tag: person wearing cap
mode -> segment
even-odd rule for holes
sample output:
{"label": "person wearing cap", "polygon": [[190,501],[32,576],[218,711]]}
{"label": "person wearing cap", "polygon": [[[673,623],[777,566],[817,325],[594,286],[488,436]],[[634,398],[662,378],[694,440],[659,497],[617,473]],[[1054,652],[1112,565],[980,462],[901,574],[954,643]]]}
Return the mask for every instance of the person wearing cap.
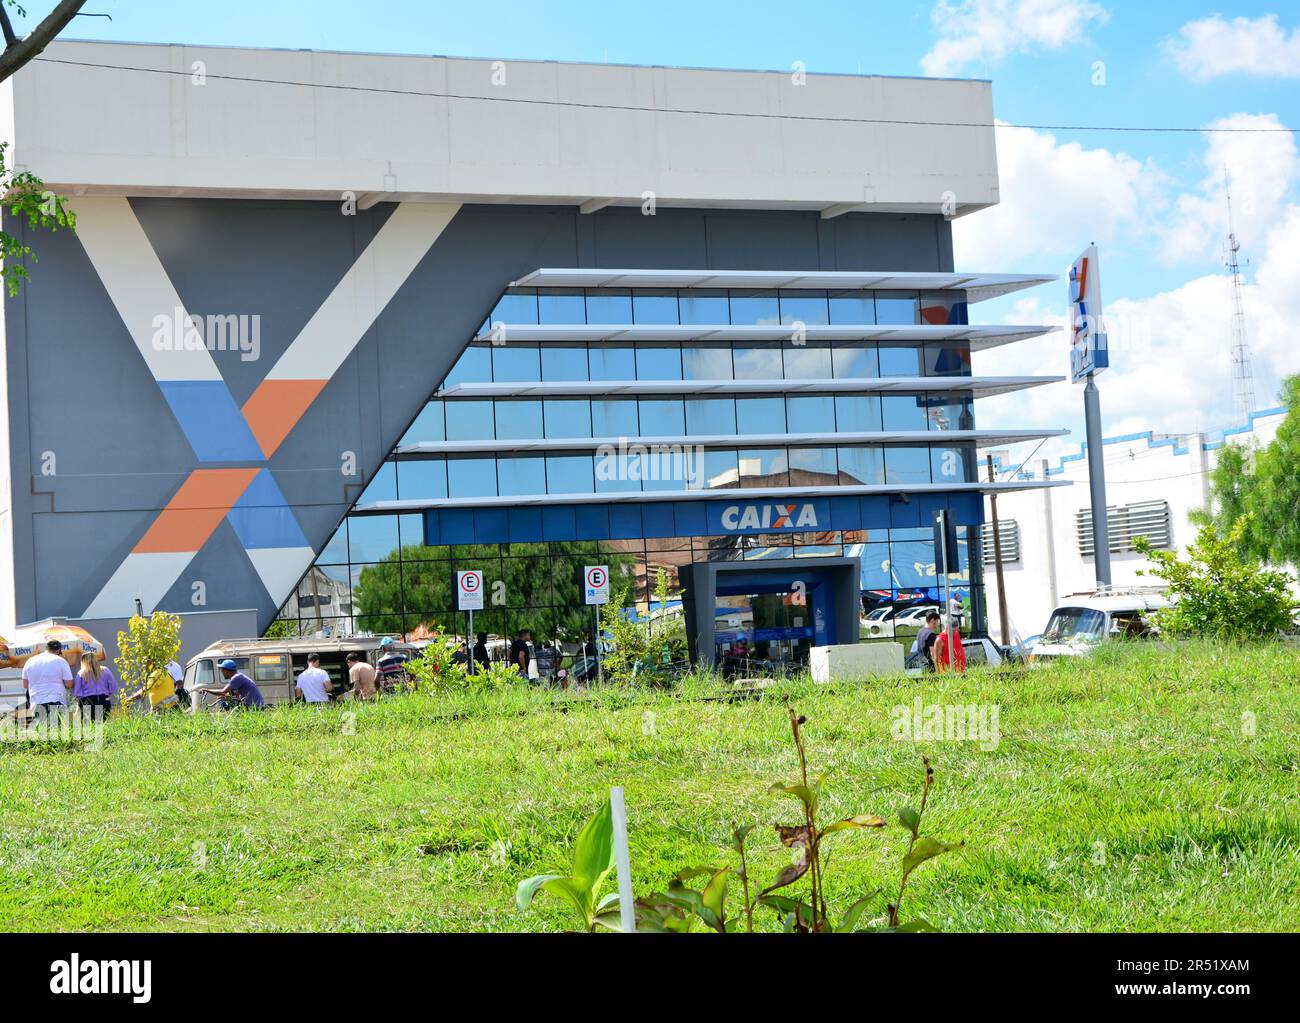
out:
{"label": "person wearing cap", "polygon": [[328,703],[333,687],[329,674],[320,667],[320,655],[312,652],[307,658],[308,667],[297,676],[295,684],[295,697],[307,703]]}
{"label": "person wearing cap", "polygon": [[259,689],[250,677],[239,671],[236,662],[232,659],[224,659],[217,665],[226,681],[225,687],[219,688],[214,686],[198,687],[196,691],[208,692],[220,698],[233,695],[242,701],[246,709],[265,709],[265,700]]}
{"label": "person wearing cap", "polygon": [[62,655],[62,644],[56,640],[51,640],[46,645],[45,651],[32,657],[23,665],[21,673],[22,683],[27,692],[35,721],[43,721],[62,713],[67,703],[67,695],[74,685],[74,680],[70,665]]}
{"label": "person wearing cap", "polygon": [[346,658],[348,666],[353,698],[357,700],[373,700],[376,695],[376,684],[377,674],[375,668],[365,661],[362,655],[356,652],[349,652]]}
{"label": "person wearing cap", "polygon": [[391,637],[384,637],[380,643],[380,654],[376,666],[378,677],[378,683],[383,692],[391,692],[405,682],[407,657],[397,649],[395,642]]}

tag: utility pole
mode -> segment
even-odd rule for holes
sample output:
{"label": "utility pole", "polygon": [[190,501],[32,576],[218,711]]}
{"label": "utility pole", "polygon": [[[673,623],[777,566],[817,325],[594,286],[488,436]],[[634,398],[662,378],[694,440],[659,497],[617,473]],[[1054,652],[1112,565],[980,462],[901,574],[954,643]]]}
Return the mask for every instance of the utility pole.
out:
{"label": "utility pole", "polygon": [[[1004,581],[1003,562],[996,491],[990,490],[989,495],[994,546],[995,572],[998,594],[998,603],[1000,631],[1003,646],[1011,645],[1008,609]],[[993,484],[996,480],[992,454],[987,454],[988,481]]]}

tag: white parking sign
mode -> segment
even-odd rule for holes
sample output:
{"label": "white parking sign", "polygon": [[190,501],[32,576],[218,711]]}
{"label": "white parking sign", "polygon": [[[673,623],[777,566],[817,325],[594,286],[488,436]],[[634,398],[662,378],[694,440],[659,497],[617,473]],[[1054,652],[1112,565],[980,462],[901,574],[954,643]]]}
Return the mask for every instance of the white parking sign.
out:
{"label": "white parking sign", "polygon": [[472,610],[480,610],[484,609],[483,584],[483,576],[480,570],[458,571],[457,576],[458,608],[463,611]]}
{"label": "white parking sign", "polygon": [[608,567],[604,565],[598,566],[585,566],[584,574],[585,603],[591,605],[608,603],[609,597],[609,580]]}

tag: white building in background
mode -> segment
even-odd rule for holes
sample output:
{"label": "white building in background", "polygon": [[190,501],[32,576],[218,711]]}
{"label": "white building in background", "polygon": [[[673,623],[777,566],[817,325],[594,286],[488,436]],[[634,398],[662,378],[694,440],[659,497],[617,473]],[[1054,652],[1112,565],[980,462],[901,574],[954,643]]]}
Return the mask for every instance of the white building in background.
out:
{"label": "white building in background", "polygon": [[[1133,538],[1146,535],[1157,548],[1184,550],[1197,534],[1189,515],[1209,503],[1210,474],[1225,443],[1268,445],[1286,414],[1284,407],[1252,413],[1247,424],[1215,434],[1132,434],[1104,439],[1113,586],[1157,585],[1159,581],[1138,575],[1147,560],[1132,549]],[[1086,446],[1081,444],[1079,451],[1052,464],[1046,459],[1021,466],[1014,478],[1029,480],[1065,480],[1078,485],[998,495],[997,506],[1003,550],[1003,567],[1011,629],[1022,638],[1040,633],[1054,608],[1066,595],[1093,590],[1095,582]],[[990,635],[999,636],[998,593],[991,528],[991,511],[986,500],[983,554]]]}

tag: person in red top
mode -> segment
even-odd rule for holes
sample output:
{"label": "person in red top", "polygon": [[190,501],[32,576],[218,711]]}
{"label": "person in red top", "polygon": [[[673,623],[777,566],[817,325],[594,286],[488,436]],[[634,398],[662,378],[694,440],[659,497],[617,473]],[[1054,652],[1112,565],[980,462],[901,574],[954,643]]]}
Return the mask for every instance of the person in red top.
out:
{"label": "person in red top", "polygon": [[949,638],[950,634],[947,628],[939,632],[932,648],[932,655],[936,670],[942,672],[953,670],[964,672],[967,666],[960,630],[956,623],[950,619],[953,655],[950,657],[949,644]]}

